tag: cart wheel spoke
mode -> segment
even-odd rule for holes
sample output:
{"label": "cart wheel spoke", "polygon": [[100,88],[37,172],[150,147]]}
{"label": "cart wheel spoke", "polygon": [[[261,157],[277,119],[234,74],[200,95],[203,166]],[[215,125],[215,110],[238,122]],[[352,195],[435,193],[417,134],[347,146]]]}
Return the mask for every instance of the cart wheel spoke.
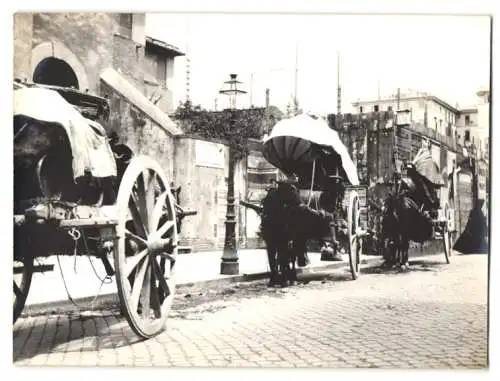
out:
{"label": "cart wheel spoke", "polygon": [[165,252],[163,252],[159,254],[162,258],[169,260],[171,264],[176,262],[176,254],[172,254]]}
{"label": "cart wheel spoke", "polygon": [[135,229],[138,235],[139,235],[145,238],[147,235],[147,231],[144,225],[142,217],[139,211],[139,209],[136,200],[131,194],[129,202],[129,208]]}
{"label": "cart wheel spoke", "polygon": [[159,286],[158,290],[159,292],[161,288],[163,292],[161,297],[168,297],[170,294],[170,290],[166,281],[164,275],[155,259],[153,259],[152,262],[153,271],[156,277],[159,282]]}
{"label": "cart wheel spoke", "polygon": [[[17,319],[21,314],[27,299],[28,294],[31,283],[33,272],[33,257],[28,257],[30,258],[25,258],[21,261],[14,259],[13,276],[13,322],[15,323]],[[21,264],[16,266],[16,263]]]}
{"label": "cart wheel spoke", "polygon": [[349,261],[352,277],[355,281],[359,277],[360,267],[360,247],[361,243],[358,235],[357,236],[358,231],[360,218],[359,217],[359,199],[357,193],[353,191],[349,196],[348,213],[348,221],[349,249]]}
{"label": "cart wheel spoke", "polygon": [[148,218],[148,214],[146,208],[146,197],[145,193],[141,193],[139,190],[136,194],[131,197],[136,208],[138,213],[137,218],[138,216],[138,221],[140,221],[146,234],[149,232],[147,224]]}
{"label": "cart wheel spoke", "polygon": [[[150,318],[151,296],[151,284],[152,280],[151,267],[151,263],[147,263],[145,275],[142,284],[142,288],[139,299],[142,310],[142,317],[148,319]],[[145,262],[150,262],[149,260]]]}
{"label": "cart wheel spoke", "polygon": [[131,298],[130,300],[132,311],[137,312],[139,300],[143,288],[144,280],[146,274],[146,270],[149,268],[149,264],[147,260],[143,260],[138,266],[138,270],[134,278],[134,282],[132,287]]}
{"label": "cart wheel spoke", "polygon": [[125,268],[124,275],[128,277],[132,272],[140,266],[140,262],[146,257],[148,253],[147,249],[146,249],[135,255],[127,257],[126,263],[125,264]]}
{"label": "cart wheel spoke", "polygon": [[168,196],[168,193],[165,191],[159,195],[154,206],[151,221],[152,230],[150,231],[155,231],[157,228],[161,218],[163,216],[164,212],[164,206]]}
{"label": "cart wheel spoke", "polygon": [[146,192],[145,201],[146,208],[148,212],[148,230],[149,232],[153,231],[154,227],[153,223],[154,209],[154,201],[156,186],[156,174],[150,171],[146,171],[149,175],[147,179],[147,188]]}
{"label": "cart wheel spoke", "polygon": [[161,317],[161,305],[159,291],[160,293],[159,286],[158,287],[157,284],[158,276],[155,269],[154,263],[156,263],[156,259],[151,259],[152,263],[152,267],[153,271],[151,273],[151,280],[150,284],[151,290],[151,307],[154,313],[154,317],[157,318]]}
{"label": "cart wheel spoke", "polygon": [[125,232],[127,238],[132,239],[144,246],[147,246],[147,243],[145,239],[137,235],[130,231],[131,230],[126,229]]}
{"label": "cart wheel spoke", "polygon": [[174,227],[175,223],[175,222],[171,220],[167,220],[154,234],[155,237],[159,238],[163,237],[166,233]]}
{"label": "cart wheel spoke", "polygon": [[448,211],[448,204],[445,204],[444,210],[444,214],[446,218],[446,222],[442,227],[442,232],[443,248],[447,264],[450,264],[451,250],[452,250],[451,245],[451,240],[450,233],[448,229],[448,226],[450,217]]}
{"label": "cart wheel spoke", "polygon": [[16,283],[17,282],[13,281],[13,285],[14,293],[17,298],[19,298],[23,296],[23,294],[20,288]]}

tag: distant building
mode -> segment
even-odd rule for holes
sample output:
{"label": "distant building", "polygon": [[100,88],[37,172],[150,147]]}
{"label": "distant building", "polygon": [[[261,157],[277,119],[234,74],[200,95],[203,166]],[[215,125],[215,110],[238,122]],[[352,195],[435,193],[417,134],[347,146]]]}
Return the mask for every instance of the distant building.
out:
{"label": "distant building", "polygon": [[457,121],[458,140],[460,144],[466,146],[477,159],[476,163],[477,167],[478,183],[478,199],[483,200],[487,199],[489,183],[489,159],[490,137],[489,129],[490,93],[489,88],[480,88],[476,93],[478,97],[477,104],[460,110],[460,115]]}
{"label": "distant building", "polygon": [[459,110],[459,117],[457,120],[457,126],[458,142],[462,145],[466,146],[473,145],[477,150],[478,155],[481,157],[485,155],[487,156],[489,151],[489,102],[490,94],[489,89],[481,88],[476,93],[478,97],[477,104],[469,107],[463,108]]}
{"label": "distant building", "polygon": [[433,95],[422,92],[417,92],[410,89],[401,92],[399,98],[399,108],[398,105],[398,97],[394,95],[375,100],[359,100],[352,103],[357,113],[376,111],[404,110],[410,110],[410,116],[411,122],[425,126],[438,132],[439,134],[450,137],[454,137],[456,132],[456,124],[459,114],[459,110],[443,100]]}

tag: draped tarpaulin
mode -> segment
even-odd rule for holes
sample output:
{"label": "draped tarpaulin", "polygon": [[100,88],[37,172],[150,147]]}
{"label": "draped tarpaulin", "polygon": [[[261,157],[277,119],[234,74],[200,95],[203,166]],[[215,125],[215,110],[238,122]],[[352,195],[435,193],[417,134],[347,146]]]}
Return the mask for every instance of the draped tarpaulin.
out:
{"label": "draped tarpaulin", "polygon": [[35,120],[61,126],[67,134],[71,147],[73,159],[72,164],[73,174],[75,179],[84,175],[87,170],[95,177],[100,178],[117,176],[117,169],[113,154],[108,142],[106,134],[102,126],[98,123],[85,118],[55,90],[33,87],[26,87],[14,91],[14,117],[21,116]]}

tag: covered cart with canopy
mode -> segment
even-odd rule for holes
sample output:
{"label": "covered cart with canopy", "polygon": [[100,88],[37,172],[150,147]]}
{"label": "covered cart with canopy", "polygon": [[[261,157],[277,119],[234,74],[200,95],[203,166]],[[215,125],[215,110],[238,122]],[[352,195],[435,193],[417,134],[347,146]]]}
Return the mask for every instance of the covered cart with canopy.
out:
{"label": "covered cart with canopy", "polygon": [[279,121],[273,128],[269,136],[264,137],[262,147],[262,153],[269,162],[288,176],[296,178],[301,201],[314,211],[321,211],[330,213],[333,217],[329,223],[332,228],[329,245],[337,252],[348,252],[352,278],[357,279],[360,270],[361,242],[364,233],[360,226],[360,202],[356,189],[359,185],[359,181],[356,167],[349,154],[339,137],[337,132],[331,129],[325,121],[305,115],[299,115],[294,117]]}

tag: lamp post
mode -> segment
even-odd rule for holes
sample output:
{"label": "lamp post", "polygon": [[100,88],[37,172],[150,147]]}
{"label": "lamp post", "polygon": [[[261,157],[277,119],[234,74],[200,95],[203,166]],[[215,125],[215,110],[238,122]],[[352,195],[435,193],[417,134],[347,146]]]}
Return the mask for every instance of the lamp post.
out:
{"label": "lamp post", "polygon": [[[236,163],[234,148],[230,141],[229,148],[229,160],[227,198],[227,209],[225,225],[225,237],[223,254],[221,258],[221,274],[226,275],[234,275],[239,273],[239,267],[236,236],[235,231],[236,219],[234,189],[234,178]],[[238,89],[238,84],[243,84],[237,78],[237,74],[230,74],[230,81],[223,82],[229,87],[218,92],[230,96],[230,107],[233,118],[236,107],[236,96],[242,94],[246,94],[246,91]]]}

